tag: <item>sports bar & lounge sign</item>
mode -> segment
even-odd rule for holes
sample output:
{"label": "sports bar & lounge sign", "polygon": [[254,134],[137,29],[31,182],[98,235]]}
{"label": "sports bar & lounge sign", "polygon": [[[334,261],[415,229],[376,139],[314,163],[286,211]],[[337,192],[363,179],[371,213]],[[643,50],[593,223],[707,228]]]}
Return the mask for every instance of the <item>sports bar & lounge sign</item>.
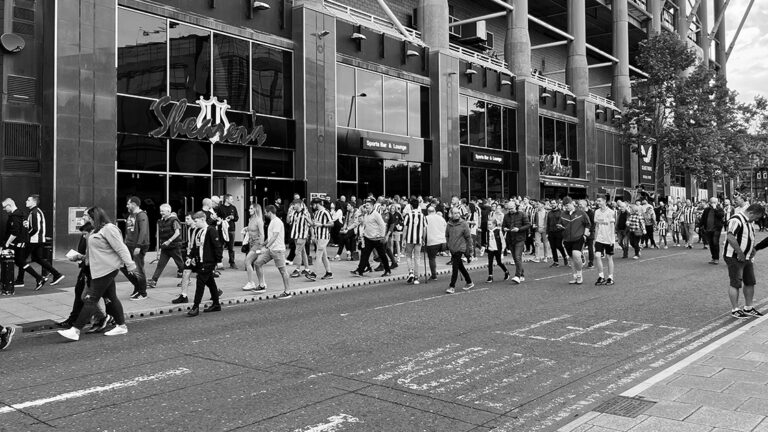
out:
{"label": "sports bar & lounge sign", "polygon": [[386,152],[408,154],[409,152],[409,143],[405,142],[399,142],[363,137],[362,139],[362,149],[369,150]]}

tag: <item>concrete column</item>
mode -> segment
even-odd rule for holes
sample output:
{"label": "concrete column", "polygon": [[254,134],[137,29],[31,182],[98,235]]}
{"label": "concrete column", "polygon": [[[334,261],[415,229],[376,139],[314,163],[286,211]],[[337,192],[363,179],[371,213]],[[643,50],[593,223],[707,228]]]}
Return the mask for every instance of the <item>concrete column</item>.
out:
{"label": "concrete column", "polygon": [[625,102],[631,101],[631,87],[629,73],[629,51],[628,47],[629,41],[628,5],[626,0],[614,0],[612,5],[613,19],[613,55],[620,60],[614,67],[613,94],[618,107],[622,108]]}
{"label": "concrete column", "polygon": [[589,72],[586,54],[586,9],[584,0],[568,0],[568,32],[576,38],[569,43],[567,64],[566,71],[566,83],[571,86],[574,93],[577,97],[587,97],[589,94]]}
{"label": "concrete column", "polygon": [[[296,110],[296,150],[294,162],[295,179],[304,179],[307,183],[307,193],[319,192],[336,195],[337,148],[336,123],[336,55],[335,18],[324,11],[315,8],[319,2],[306,0],[302,5],[293,8],[293,39],[296,44],[294,67],[294,106]],[[319,36],[324,31],[330,31],[326,37]]]}
{"label": "concrete column", "polygon": [[433,195],[448,199],[453,195],[459,195],[461,191],[460,162],[459,127],[459,59],[449,50],[448,7],[448,0],[419,0],[417,13],[423,40],[430,48],[429,57],[429,67],[431,83],[430,96],[430,112],[432,148],[431,191]]}
{"label": "concrete column", "polygon": [[704,0],[698,10],[698,14],[701,26],[699,45],[703,51],[703,55],[702,62],[705,66],[709,67],[711,41],[708,37],[709,27],[709,17],[707,5],[708,1]]}
{"label": "concrete column", "polygon": [[677,0],[677,4],[678,8],[676,30],[684,42],[687,40],[687,36],[689,31],[689,27],[687,23],[687,17],[688,11],[687,0]]}
{"label": "concrete column", "polygon": [[578,98],[576,107],[577,115],[579,121],[577,125],[577,134],[578,156],[581,163],[581,171],[580,176],[587,179],[589,183],[587,192],[589,197],[596,197],[598,188],[597,175],[596,127],[595,129],[596,119],[595,109],[596,104],[587,99]]}
{"label": "concrete column", "polygon": [[539,85],[529,79],[516,80],[516,92],[518,104],[517,115],[517,137],[519,152],[519,165],[518,188],[520,192],[530,197],[540,197],[540,179],[539,146],[538,136],[539,132],[539,115],[538,111],[539,91]]}
{"label": "concrete column", "polygon": [[660,34],[662,25],[663,0],[648,0],[647,4],[648,10],[652,15],[651,22],[650,20],[649,34],[648,36]]}
{"label": "concrete column", "polygon": [[524,77],[529,77],[531,70],[531,62],[530,58],[531,50],[531,46],[528,23],[528,0],[507,0],[514,6],[515,10],[507,15],[507,29],[504,48],[505,58],[509,65],[510,70],[519,78]]}
{"label": "concrete column", "polygon": [[[724,77],[727,77],[726,56],[726,32],[725,21],[723,18],[715,35],[718,42],[716,49],[716,60],[720,67],[719,74]],[[717,20],[724,7],[724,0],[714,0],[714,14]]]}

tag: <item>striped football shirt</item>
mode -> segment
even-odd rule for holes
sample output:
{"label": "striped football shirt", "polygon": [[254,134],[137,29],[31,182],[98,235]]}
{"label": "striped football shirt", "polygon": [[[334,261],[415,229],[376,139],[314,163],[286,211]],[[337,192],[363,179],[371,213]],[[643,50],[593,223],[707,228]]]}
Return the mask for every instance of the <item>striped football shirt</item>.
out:
{"label": "striped football shirt", "polygon": [[418,210],[413,210],[405,214],[403,223],[404,225],[404,232],[405,236],[404,239],[405,243],[414,244],[419,244],[423,242],[425,230],[426,222],[424,214]]}
{"label": "striped football shirt", "polygon": [[321,207],[315,212],[313,220],[317,224],[314,228],[314,238],[317,240],[330,240],[330,227],[320,225],[326,225],[331,223],[331,217],[329,212],[325,208]]}
{"label": "striped football shirt", "polygon": [[[747,258],[753,252],[755,244],[755,237],[754,228],[745,215],[741,213],[736,213],[728,220],[728,229],[727,233],[733,235],[736,239],[739,246]],[[723,256],[727,258],[737,258],[737,253],[726,239],[723,250]]]}

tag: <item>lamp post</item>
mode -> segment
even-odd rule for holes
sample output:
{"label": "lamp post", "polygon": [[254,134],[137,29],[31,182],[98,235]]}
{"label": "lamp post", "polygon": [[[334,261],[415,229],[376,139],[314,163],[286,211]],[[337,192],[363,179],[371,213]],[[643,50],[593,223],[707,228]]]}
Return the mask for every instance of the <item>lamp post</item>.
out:
{"label": "lamp post", "polygon": [[363,92],[352,96],[350,104],[348,119],[346,126],[349,128],[350,126],[351,118],[354,107],[355,109],[355,104],[356,98],[361,97],[361,98],[366,97],[368,97],[366,93]]}

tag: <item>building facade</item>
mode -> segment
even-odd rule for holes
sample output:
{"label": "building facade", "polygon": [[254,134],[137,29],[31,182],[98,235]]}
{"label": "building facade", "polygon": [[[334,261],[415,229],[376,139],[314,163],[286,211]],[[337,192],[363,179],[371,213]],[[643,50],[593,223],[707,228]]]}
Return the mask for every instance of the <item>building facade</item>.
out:
{"label": "building facade", "polygon": [[159,217],[159,205],[167,201],[179,214],[200,208],[202,198],[215,194],[232,193],[242,214],[249,202],[269,203],[299,195],[401,195],[485,197],[531,196],[536,197],[619,195],[638,184],[654,184],[646,168],[654,156],[652,147],[633,154],[621,141],[617,127],[624,103],[632,98],[631,82],[645,76],[633,63],[640,42],[655,32],[668,31],[684,34],[703,60],[724,71],[723,23],[710,38],[707,9],[713,6],[716,16],[723,8],[723,0],[696,2],[689,0],[229,0],[0,0],[5,33],[20,34],[27,44],[20,50],[4,47],[0,64],[3,80],[0,194],[22,203],[28,194],[40,193],[44,211],[49,211],[56,252],[68,250],[78,240],[74,228],[82,208],[98,204],[121,220],[127,196],[139,195],[152,223]]}

